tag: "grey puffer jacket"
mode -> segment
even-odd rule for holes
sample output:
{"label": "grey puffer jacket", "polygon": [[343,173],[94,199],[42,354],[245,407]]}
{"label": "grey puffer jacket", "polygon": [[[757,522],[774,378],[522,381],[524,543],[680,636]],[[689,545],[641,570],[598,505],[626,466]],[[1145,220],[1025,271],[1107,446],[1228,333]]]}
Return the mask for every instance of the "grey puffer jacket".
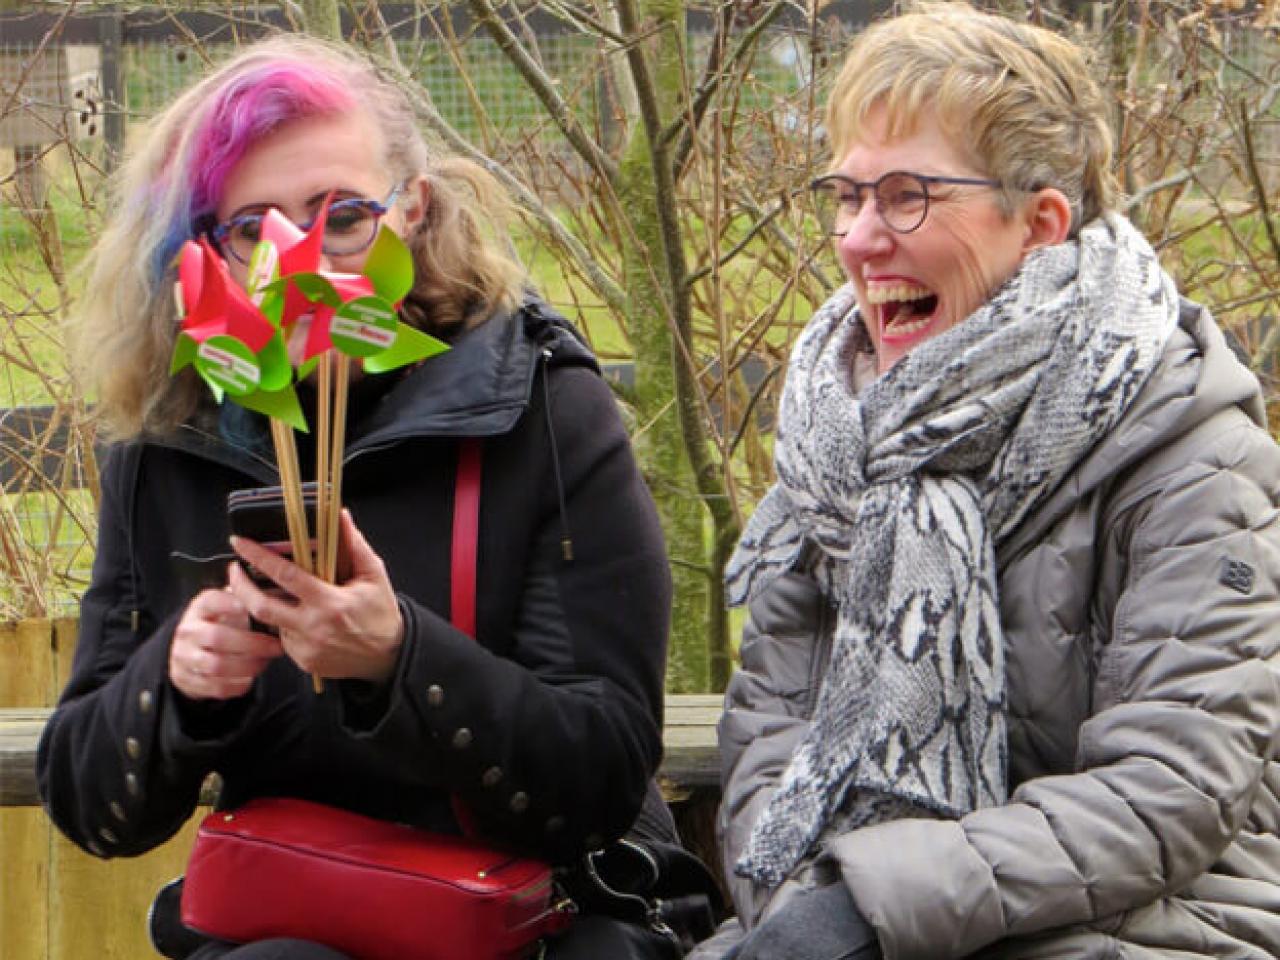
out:
{"label": "grey puffer jacket", "polygon": [[[1266,432],[1258,383],[1236,360],[1206,310],[1187,303],[1160,365],[1121,423],[998,551],[1002,619],[1007,649],[1010,800],[955,821],[901,820],[856,830],[827,841],[816,863],[845,882],[859,909],[877,930],[886,960],[945,960],[949,958],[1280,958],[1280,654],[1280,450]],[[722,852],[738,914],[750,927],[769,906],[770,893],[731,873],[733,865],[805,730],[829,652],[828,609],[812,581],[797,571],[779,580],[753,604],[742,648],[742,669],[731,682],[720,727],[724,794],[719,826]],[[713,956],[735,937],[728,931],[699,956]]]}

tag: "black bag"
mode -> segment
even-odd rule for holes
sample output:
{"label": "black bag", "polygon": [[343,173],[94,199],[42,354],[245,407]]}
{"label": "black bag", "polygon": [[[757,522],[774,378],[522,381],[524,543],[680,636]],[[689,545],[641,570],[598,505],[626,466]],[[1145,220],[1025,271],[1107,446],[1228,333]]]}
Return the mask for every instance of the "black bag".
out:
{"label": "black bag", "polygon": [[601,915],[641,926],[674,943],[680,956],[713,932],[725,912],[723,898],[713,876],[704,864],[680,845],[652,839],[624,838],[585,856],[582,861],[559,878],[563,888],[583,915]]}

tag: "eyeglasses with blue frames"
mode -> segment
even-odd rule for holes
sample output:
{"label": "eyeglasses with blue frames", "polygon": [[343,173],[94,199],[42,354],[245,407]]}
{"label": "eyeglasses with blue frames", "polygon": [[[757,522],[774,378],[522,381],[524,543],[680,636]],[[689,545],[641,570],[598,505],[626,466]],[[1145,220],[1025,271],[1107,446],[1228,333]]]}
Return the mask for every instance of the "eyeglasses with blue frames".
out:
{"label": "eyeglasses with blue frames", "polygon": [[911,233],[920,227],[926,219],[931,201],[942,201],[951,198],[931,194],[930,187],[940,185],[978,186],[996,188],[1002,187],[1002,182],[989,179],[924,175],[902,171],[890,171],[874,181],[864,182],[837,174],[815,179],[809,187],[817,219],[827,233],[836,237],[845,236],[861,210],[868,190],[874,198],[876,210],[884,224],[896,233]]}
{"label": "eyeglasses with blue frames", "polygon": [[[393,207],[398,196],[405,186],[401,183],[394,186],[383,201],[361,198],[349,198],[334,200],[329,206],[322,244],[323,254],[335,257],[349,256],[362,252],[371,246],[376,236],[381,218]],[[213,226],[209,231],[210,238],[218,248],[247,266],[260,240],[264,212],[243,215]],[[301,230],[308,231],[315,222],[314,218],[305,224],[297,224]]]}

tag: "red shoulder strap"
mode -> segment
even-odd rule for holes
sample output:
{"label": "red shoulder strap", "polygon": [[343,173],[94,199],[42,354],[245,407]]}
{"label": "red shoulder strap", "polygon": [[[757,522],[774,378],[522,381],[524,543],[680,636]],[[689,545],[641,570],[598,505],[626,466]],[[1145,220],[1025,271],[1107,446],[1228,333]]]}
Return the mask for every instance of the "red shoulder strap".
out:
{"label": "red shoulder strap", "polygon": [[[482,443],[479,438],[464,438],[459,443],[455,487],[451,555],[451,587],[450,610],[452,625],[474,639],[476,633],[476,596],[479,510],[481,487]],[[456,793],[451,795],[451,807],[464,835],[473,838],[477,833],[472,816]]]}
{"label": "red shoulder strap", "polygon": [[479,438],[463,438],[459,444],[455,489],[451,558],[451,621],[456,628],[474,638],[476,634],[476,586],[478,551],[478,529],[481,486],[482,442]]}

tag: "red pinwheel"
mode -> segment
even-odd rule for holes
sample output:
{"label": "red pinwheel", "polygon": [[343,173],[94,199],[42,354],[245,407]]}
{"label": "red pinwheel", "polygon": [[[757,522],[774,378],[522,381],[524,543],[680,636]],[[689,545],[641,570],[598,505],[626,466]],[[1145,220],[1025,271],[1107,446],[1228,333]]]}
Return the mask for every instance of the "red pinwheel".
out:
{"label": "red pinwheel", "polygon": [[227,335],[241,341],[255,354],[262,351],[277,329],[232,278],[225,263],[202,237],[198,242],[189,242],[184,246],[179,264],[179,274],[185,315],[180,329],[197,343],[202,343],[215,335]]}

